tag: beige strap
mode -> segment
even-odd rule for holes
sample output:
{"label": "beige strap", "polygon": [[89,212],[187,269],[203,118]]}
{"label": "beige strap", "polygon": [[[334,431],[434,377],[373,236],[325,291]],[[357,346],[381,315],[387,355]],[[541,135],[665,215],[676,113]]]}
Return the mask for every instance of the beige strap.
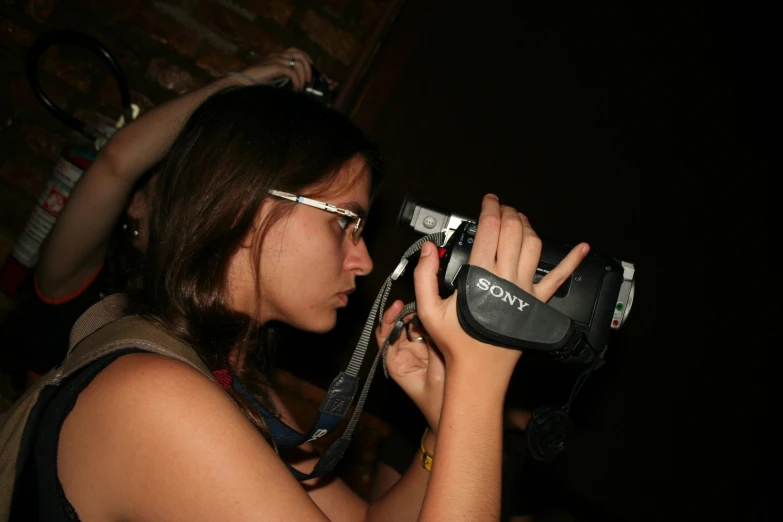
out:
{"label": "beige strap", "polygon": [[126,316],[103,327],[77,345],[61,367],[63,374],[57,378],[63,378],[77,369],[109,353],[126,348],[137,348],[150,352],[171,357],[187,364],[198,370],[212,380],[217,381],[206,366],[191,347],[154,324],[140,316]]}
{"label": "beige strap", "polygon": [[70,334],[68,354],[86,337],[106,325],[122,317],[127,309],[128,303],[128,297],[124,294],[112,294],[92,306],[77,320],[72,329]]}
{"label": "beige strap", "polygon": [[174,358],[193,367],[215,382],[214,377],[192,348],[166,331],[140,316],[124,316],[129,301],[125,294],[113,294],[93,305],[78,319],[71,331],[69,353],[60,368],[43,377],[47,384],[56,383],[103,356],[118,350],[129,348],[136,348]]}

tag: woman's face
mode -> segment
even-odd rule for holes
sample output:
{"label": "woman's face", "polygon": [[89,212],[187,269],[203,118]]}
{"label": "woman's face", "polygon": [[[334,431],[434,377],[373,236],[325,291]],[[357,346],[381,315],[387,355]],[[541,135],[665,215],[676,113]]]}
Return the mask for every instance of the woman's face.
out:
{"label": "woman's face", "polygon": [[[229,281],[232,291],[232,305],[241,310],[258,318],[262,324],[274,320],[279,320],[302,330],[319,333],[327,332],[335,326],[338,309],[346,306],[357,277],[369,274],[373,266],[363,238],[355,245],[348,233],[339,227],[340,215],[302,204],[294,204],[290,214],[270,226],[262,244],[259,267],[252,248],[242,248],[238,254],[246,260],[240,264],[233,263]],[[338,180],[323,197],[310,194],[310,198],[365,215],[369,207],[370,178],[364,160],[354,159],[343,168]],[[259,223],[273,205],[290,204],[270,197],[264,202],[259,213]],[[257,308],[253,274],[258,269],[261,303]]]}

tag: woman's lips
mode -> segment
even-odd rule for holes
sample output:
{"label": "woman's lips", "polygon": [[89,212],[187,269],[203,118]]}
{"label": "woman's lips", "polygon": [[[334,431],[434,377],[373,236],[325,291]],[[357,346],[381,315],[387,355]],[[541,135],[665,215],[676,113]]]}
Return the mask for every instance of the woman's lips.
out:
{"label": "woman's lips", "polygon": [[345,291],[341,292],[337,294],[343,305],[343,306],[347,306],[347,305],[349,301],[349,295],[355,290],[352,288]]}

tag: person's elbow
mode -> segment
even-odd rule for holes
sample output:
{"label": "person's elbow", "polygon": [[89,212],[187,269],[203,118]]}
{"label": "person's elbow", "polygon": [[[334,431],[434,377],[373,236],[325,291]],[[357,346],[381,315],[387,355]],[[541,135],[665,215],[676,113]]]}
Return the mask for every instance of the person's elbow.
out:
{"label": "person's elbow", "polygon": [[122,180],[129,179],[135,180],[136,177],[132,171],[132,161],[129,157],[128,150],[122,135],[114,135],[101,149],[95,161],[91,167],[91,170],[98,171],[101,176],[105,176]]}

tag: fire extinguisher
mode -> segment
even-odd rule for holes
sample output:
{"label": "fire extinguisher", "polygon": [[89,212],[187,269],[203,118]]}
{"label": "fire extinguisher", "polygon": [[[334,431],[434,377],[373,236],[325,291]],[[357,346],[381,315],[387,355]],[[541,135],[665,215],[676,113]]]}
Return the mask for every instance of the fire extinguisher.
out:
{"label": "fire extinguisher", "polygon": [[[91,165],[100,149],[117,130],[137,117],[139,112],[138,106],[131,103],[129,86],[125,74],[116,60],[98,41],[86,34],[65,30],[59,30],[47,33],[38,38],[30,48],[26,63],[28,81],[36,97],[52,115],[90,140],[93,146],[68,146],[63,150],[51,176],[40,193],[32,212],[6,260],[0,270],[0,290],[12,298],[16,298],[19,286],[30,269],[36,264],[41,246],[53,228],[71,192],[87,168]],[[114,127],[106,126],[100,128],[89,125],[62,110],[42,90],[38,76],[38,61],[45,51],[54,44],[69,44],[83,47],[97,55],[109,68],[119,87],[123,113]]]}

